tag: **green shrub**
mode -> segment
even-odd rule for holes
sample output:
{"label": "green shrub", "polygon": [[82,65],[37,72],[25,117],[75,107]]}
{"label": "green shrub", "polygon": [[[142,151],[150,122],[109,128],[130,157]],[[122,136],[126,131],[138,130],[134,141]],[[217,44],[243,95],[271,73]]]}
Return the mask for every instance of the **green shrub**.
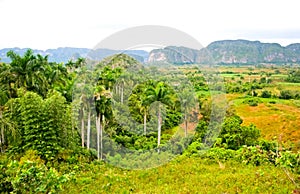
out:
{"label": "green shrub", "polygon": [[48,169],[45,165],[34,161],[26,161],[22,163],[16,161],[12,161],[8,166],[8,170],[7,170],[9,177],[6,179],[11,183],[14,193],[55,193],[61,190],[63,184],[69,179],[69,175],[59,175],[57,171],[52,168]]}
{"label": "green shrub", "polygon": [[9,193],[13,191],[13,188],[11,182],[8,180],[9,178],[8,172],[7,172],[9,160],[6,157],[2,156],[4,157],[0,157],[0,193]]}
{"label": "green shrub", "polygon": [[237,160],[246,164],[249,164],[257,166],[264,164],[269,163],[268,153],[259,146],[244,146],[244,147],[238,150],[237,153]]}
{"label": "green shrub", "polygon": [[222,126],[222,130],[219,136],[220,140],[215,145],[217,146],[224,147],[236,150],[240,148],[241,146],[245,145],[249,146],[256,145],[260,136],[260,131],[252,124],[248,126],[243,126],[241,125],[243,121],[239,116],[235,115],[225,119],[223,124]]}
{"label": "green shrub", "polygon": [[256,98],[249,98],[251,99],[247,99],[243,101],[244,104],[248,104],[250,106],[256,106],[260,103],[262,102],[258,99]]}
{"label": "green shrub", "polygon": [[202,153],[200,152],[206,150],[205,146],[206,145],[198,141],[195,141],[191,143],[184,152],[183,155],[188,156],[199,156],[199,153]]}
{"label": "green shrub", "polygon": [[215,147],[210,149],[203,155],[201,156],[203,157],[211,159],[214,159],[218,161],[227,161],[225,160],[233,159],[235,157],[236,153],[236,151],[234,150],[222,148]]}
{"label": "green shrub", "polygon": [[62,189],[62,185],[69,180],[70,174],[65,175],[61,175],[53,168],[47,168],[44,161],[37,155],[37,151],[28,150],[22,158],[18,161],[15,160],[13,161],[6,159],[0,159],[0,193],[6,193],[10,192],[15,193],[56,193]]}
{"label": "green shrub", "polygon": [[269,91],[265,90],[263,90],[261,94],[261,97],[264,98],[270,98],[272,95],[273,94]]}
{"label": "green shrub", "polygon": [[280,157],[276,159],[276,164],[282,167],[291,169],[294,172],[299,174],[300,172],[300,154],[298,153],[294,153],[287,151],[280,153]]}

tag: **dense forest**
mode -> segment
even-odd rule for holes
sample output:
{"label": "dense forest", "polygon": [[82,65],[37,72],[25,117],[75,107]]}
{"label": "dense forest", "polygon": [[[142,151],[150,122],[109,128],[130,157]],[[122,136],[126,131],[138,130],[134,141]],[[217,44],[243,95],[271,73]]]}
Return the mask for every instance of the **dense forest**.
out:
{"label": "dense forest", "polygon": [[299,180],[300,166],[298,120],[300,101],[300,69],[296,64],[276,65],[261,64],[249,66],[219,66],[218,70],[208,65],[196,65],[192,64],[176,66],[159,63],[145,65],[125,54],[115,54],[98,62],[80,58],[63,63],[49,62],[48,57],[39,55],[29,50],[21,56],[12,51],[7,52],[10,63],[0,63],[0,193],[79,193],[163,193],[220,192],[225,193],[246,192],[288,193],[299,192]]}

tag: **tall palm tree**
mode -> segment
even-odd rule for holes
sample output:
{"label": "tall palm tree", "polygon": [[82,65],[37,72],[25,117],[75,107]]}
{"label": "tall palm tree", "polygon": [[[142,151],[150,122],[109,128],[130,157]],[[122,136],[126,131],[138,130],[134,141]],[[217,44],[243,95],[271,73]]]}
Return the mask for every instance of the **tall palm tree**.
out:
{"label": "tall palm tree", "polygon": [[141,102],[140,100],[140,111],[143,115],[143,119],[144,131],[144,135],[148,134],[147,133],[147,115],[149,107],[149,102],[147,100],[147,96],[143,95],[141,95],[140,98]]}
{"label": "tall palm tree", "polygon": [[88,118],[87,125],[87,149],[90,149],[90,141],[91,127],[91,109],[89,105],[88,104],[87,114]]}
{"label": "tall palm tree", "polygon": [[97,113],[96,118],[97,138],[97,147],[98,155],[97,153],[98,159],[103,159],[103,134],[105,118],[108,117],[110,117],[112,113],[111,106],[111,95],[110,91],[105,89],[105,86],[101,85],[98,85],[95,90],[94,99],[95,99],[96,113]]}
{"label": "tall palm tree", "polygon": [[181,105],[184,110],[184,116],[185,132],[185,137],[187,137],[188,120],[188,116],[190,111],[193,107],[195,107],[196,100],[194,96],[191,92],[187,90],[183,90],[183,92],[181,92],[179,96],[181,103]]}
{"label": "tall palm tree", "polygon": [[84,121],[85,117],[85,109],[86,103],[83,103],[86,101],[86,97],[83,93],[80,98],[81,104],[80,115],[81,113],[81,138],[82,146],[84,149],[85,137],[84,131],[85,123]]}
{"label": "tall palm tree", "polygon": [[[134,107],[134,112],[138,113],[143,116],[144,134],[145,136],[147,133],[147,117],[149,110],[149,100],[147,99],[147,95],[141,91],[137,91],[137,93],[135,93],[131,94],[129,99],[130,103],[130,107]],[[145,89],[146,92],[146,89],[141,87],[145,87],[145,85],[140,85],[139,89]]]}
{"label": "tall palm tree", "polygon": [[[77,95],[79,94],[78,98],[79,98],[80,107],[79,112],[81,116],[80,118],[81,128],[81,135],[82,147],[86,146],[88,150],[90,147],[91,117],[92,105],[91,105],[94,99],[93,87],[92,78],[93,76],[90,71],[89,71],[85,68],[83,68],[81,72],[77,74],[75,83],[74,84],[79,87],[77,87],[75,92],[73,91],[74,94]],[[85,132],[85,126],[86,128],[86,135]],[[84,121],[87,119],[87,122]],[[86,138],[86,143],[85,141]]]}
{"label": "tall palm tree", "polygon": [[[87,115],[87,124],[86,139],[87,149],[90,149],[90,143],[91,125],[91,118],[92,110],[93,94],[92,88],[87,82],[84,87],[84,89],[81,100],[82,102],[82,108],[84,111],[82,119],[85,119],[84,115]],[[82,125],[84,125],[84,121],[82,121]],[[84,127],[81,129],[84,130]],[[83,130],[82,133],[83,134],[84,134]],[[83,137],[84,139],[84,136]]]}
{"label": "tall palm tree", "polygon": [[150,85],[146,92],[147,96],[147,101],[150,102],[159,102],[157,105],[157,114],[158,132],[158,139],[157,146],[159,147],[161,139],[161,135],[162,119],[162,114],[161,112],[162,104],[169,105],[173,104],[172,103],[172,95],[170,92],[169,88],[162,82],[158,82],[158,83],[154,85]]}

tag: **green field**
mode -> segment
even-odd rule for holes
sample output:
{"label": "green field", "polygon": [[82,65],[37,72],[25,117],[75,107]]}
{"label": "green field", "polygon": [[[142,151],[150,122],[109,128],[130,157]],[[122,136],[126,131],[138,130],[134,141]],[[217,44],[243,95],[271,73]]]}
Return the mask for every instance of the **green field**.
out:
{"label": "green field", "polygon": [[256,167],[232,162],[225,162],[220,164],[212,160],[205,160],[198,158],[186,158],[182,159],[177,159],[167,164],[154,169],[142,170],[133,170],[133,171],[121,169],[104,164],[89,165],[89,170],[82,170],[71,183],[64,187],[63,193],[153,193],[225,193],[290,193],[297,188],[288,177],[294,180],[298,177],[292,174],[286,174],[283,169],[273,167],[268,165]]}

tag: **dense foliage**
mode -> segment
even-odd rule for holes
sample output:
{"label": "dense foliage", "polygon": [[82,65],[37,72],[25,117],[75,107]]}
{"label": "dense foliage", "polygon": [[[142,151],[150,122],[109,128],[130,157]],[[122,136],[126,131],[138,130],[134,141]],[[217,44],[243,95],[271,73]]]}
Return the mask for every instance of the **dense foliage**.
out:
{"label": "dense foliage", "polygon": [[[142,169],[160,166],[179,156],[172,164],[153,170],[157,174],[166,169],[172,173],[181,165],[201,159],[219,165],[223,170],[223,163],[242,163],[252,166],[266,166],[266,172],[278,172],[274,166],[285,168],[295,174],[300,174],[300,154],[292,151],[291,147],[282,145],[275,141],[263,139],[261,132],[254,124],[246,125],[230,106],[225,114],[222,101],[214,102],[214,95],[220,95],[225,88],[229,94],[244,94],[240,99],[242,104],[255,108],[269,99],[278,100],[299,99],[299,91],[281,89],[277,95],[270,87],[272,84],[271,73],[262,73],[260,79],[246,79],[241,75],[228,79],[223,87],[222,79],[197,68],[186,70],[185,75],[171,68],[167,71],[154,66],[146,68],[133,58],[123,54],[114,55],[105,59],[96,65],[86,65],[85,60],[80,58],[65,64],[49,63],[47,57],[35,55],[29,49],[23,57],[11,52],[7,54],[11,59],[11,64],[0,63],[0,171],[0,192],[25,193],[55,193],[65,189],[70,192],[85,183],[89,184],[93,181],[86,177],[94,171],[104,169],[100,179],[102,192],[123,192],[124,188],[113,188],[113,184],[122,183],[128,191],[142,192],[126,175],[129,171],[117,169],[108,164],[129,169]],[[296,72],[288,72],[288,81],[295,82]],[[108,168],[117,172],[119,178],[104,173]],[[140,171],[137,177],[149,179],[146,171]],[[282,184],[294,189],[286,180]],[[190,166],[198,172],[199,166]],[[248,73],[248,76],[259,75],[256,73]],[[247,187],[241,186],[242,190],[249,191]],[[206,163],[201,163],[202,168],[207,167]],[[231,77],[235,73],[226,71]],[[263,177],[261,170],[258,177]],[[109,162],[105,164],[97,160]],[[87,191],[82,187],[81,192]],[[185,192],[196,191],[192,189]]]}

